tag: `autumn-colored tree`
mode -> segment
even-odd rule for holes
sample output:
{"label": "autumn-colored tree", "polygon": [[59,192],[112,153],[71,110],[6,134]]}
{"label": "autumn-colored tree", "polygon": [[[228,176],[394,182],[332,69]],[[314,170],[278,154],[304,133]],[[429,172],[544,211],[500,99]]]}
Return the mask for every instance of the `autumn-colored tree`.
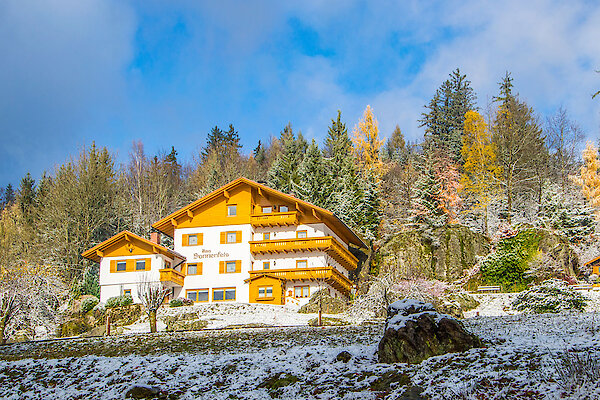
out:
{"label": "autumn-colored tree", "polygon": [[479,209],[483,210],[483,221],[484,231],[487,236],[488,232],[488,207],[493,197],[494,193],[495,183],[498,177],[497,157],[491,135],[487,125],[483,117],[477,111],[468,111],[465,116],[462,153],[462,157],[464,161],[463,172],[461,179],[462,190],[470,199],[474,209]]}
{"label": "autumn-colored tree", "polygon": [[384,141],[379,139],[379,130],[378,123],[369,104],[367,105],[362,119],[354,129],[354,136],[353,140],[355,156],[362,171],[370,171],[376,175],[377,179],[384,173],[384,167],[380,157],[380,151]]}
{"label": "autumn-colored tree", "polygon": [[581,187],[583,195],[595,208],[600,208],[600,176],[599,171],[600,167],[600,163],[598,159],[598,149],[594,146],[592,142],[587,142],[585,149],[583,151],[583,158],[584,164],[580,169],[580,175],[572,177],[574,182]]}

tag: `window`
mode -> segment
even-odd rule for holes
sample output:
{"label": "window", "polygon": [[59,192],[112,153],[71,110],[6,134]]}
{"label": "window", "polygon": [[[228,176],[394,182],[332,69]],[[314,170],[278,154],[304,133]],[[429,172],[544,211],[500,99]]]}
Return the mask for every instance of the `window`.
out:
{"label": "window", "polygon": [[227,232],[227,243],[236,243],[236,232]]}
{"label": "window", "polygon": [[209,290],[207,289],[196,289],[192,290],[187,290],[186,293],[186,297],[190,300],[194,302],[207,302],[209,299]]}
{"label": "window", "polygon": [[297,238],[307,238],[307,231],[305,230],[301,231],[297,231]]}
{"label": "window", "polygon": [[136,271],[142,270],[146,270],[146,261],[144,260],[137,260],[136,263]]}
{"label": "window", "polygon": [[126,296],[130,296],[131,298],[132,294],[131,295],[132,290],[130,289],[126,289],[123,291],[123,295]]}
{"label": "window", "polygon": [[122,271],[126,271],[126,261],[118,261],[116,264],[116,271],[120,272]]}
{"label": "window", "polygon": [[171,262],[165,260],[164,263],[164,268],[167,269],[171,268],[171,264],[172,266]]}
{"label": "window", "polygon": [[182,246],[193,246],[202,245],[203,243],[203,233],[198,233],[194,234],[183,234],[182,239]]}
{"label": "window", "polygon": [[234,301],[236,298],[236,289],[234,288],[219,288],[217,289],[213,289],[213,301]]}
{"label": "window", "polygon": [[270,240],[270,233],[263,233],[263,240]]}
{"label": "window", "polygon": [[295,286],[294,289],[294,297],[297,298],[308,298],[309,296],[309,286]]}
{"label": "window", "polygon": [[267,270],[270,269],[270,262],[263,262],[263,270]]}
{"label": "window", "polygon": [[198,275],[199,273],[198,264],[187,264],[187,270],[186,275]]}
{"label": "window", "polygon": [[229,273],[235,273],[236,271],[236,262],[234,261],[227,261],[226,264],[226,272]]}
{"label": "window", "polygon": [[296,263],[296,268],[307,268],[307,260],[297,260]]}
{"label": "window", "polygon": [[289,210],[288,206],[282,205],[279,207],[279,211],[282,212],[288,212]]}
{"label": "window", "polygon": [[237,214],[237,205],[228,205],[227,208],[227,216],[236,216]]}
{"label": "window", "polygon": [[261,298],[269,297],[273,297],[273,287],[271,286],[262,286],[264,287],[259,287],[259,292],[258,297]]}
{"label": "window", "polygon": [[262,213],[271,213],[273,212],[273,208],[270,206],[264,206],[266,207],[262,207]]}

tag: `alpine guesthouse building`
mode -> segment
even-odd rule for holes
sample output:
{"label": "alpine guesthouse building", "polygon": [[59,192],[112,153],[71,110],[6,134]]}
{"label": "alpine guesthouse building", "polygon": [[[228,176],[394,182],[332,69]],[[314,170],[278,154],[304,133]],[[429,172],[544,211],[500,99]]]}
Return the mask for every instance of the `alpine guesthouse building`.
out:
{"label": "alpine guesthouse building", "polygon": [[[195,302],[228,302],[261,303],[299,306],[305,304],[315,291],[325,289],[334,297],[347,298],[353,286],[348,273],[357,267],[357,259],[349,250],[349,246],[366,247],[357,235],[331,212],[245,178],[239,178],[153,224],[150,241],[126,230],[84,252],[82,256],[99,263],[100,300],[105,303],[110,297],[130,294],[135,302],[139,302],[137,287],[142,280],[159,282],[171,291],[169,298],[185,297]],[[161,233],[173,239],[173,250],[161,244]]]}

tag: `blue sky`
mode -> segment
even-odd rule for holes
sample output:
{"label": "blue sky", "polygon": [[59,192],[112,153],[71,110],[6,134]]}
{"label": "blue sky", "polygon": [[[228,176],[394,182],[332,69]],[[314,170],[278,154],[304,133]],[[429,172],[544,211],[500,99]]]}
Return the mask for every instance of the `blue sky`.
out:
{"label": "blue sky", "polygon": [[546,0],[493,2],[471,1],[314,1],[292,2],[270,1],[215,1],[5,0],[0,3],[0,185],[16,184],[27,171],[37,178],[94,141],[112,150],[120,163],[126,161],[132,141],[142,140],[149,154],[175,146],[183,161],[190,161],[203,144],[212,126],[233,124],[240,133],[245,153],[278,132],[289,121],[307,137],[322,141],[338,108],[350,130],[356,124],[367,104],[372,105],[384,138],[398,125],[410,141],[423,137],[417,121],[436,88],[457,66],[469,76],[483,110],[497,90],[497,83],[508,69],[512,72],[517,92],[536,109],[541,120],[563,105],[593,141],[600,137],[600,99],[590,99],[600,85],[600,31],[600,5],[594,1],[563,2]]}

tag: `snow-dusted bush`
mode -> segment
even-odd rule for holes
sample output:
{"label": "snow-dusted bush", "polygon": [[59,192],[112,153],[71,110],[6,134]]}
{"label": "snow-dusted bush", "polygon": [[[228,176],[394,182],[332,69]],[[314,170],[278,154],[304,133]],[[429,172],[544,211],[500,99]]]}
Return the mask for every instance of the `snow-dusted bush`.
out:
{"label": "snow-dusted bush", "polygon": [[99,302],[99,299],[95,297],[90,297],[84,299],[81,304],[81,313],[84,314],[88,312],[94,308]]}
{"label": "snow-dusted bush", "polygon": [[538,313],[554,313],[562,311],[583,311],[586,305],[586,300],[582,295],[569,288],[566,282],[555,279],[550,279],[519,294],[512,305],[518,311]]}
{"label": "snow-dusted bush", "polygon": [[109,298],[106,303],[105,308],[108,309],[117,307],[121,307],[128,306],[132,304],[133,304],[133,300],[131,296],[127,295],[123,295],[121,296],[117,296]]}
{"label": "snow-dusted bush", "polygon": [[187,298],[178,298],[170,300],[169,305],[169,307],[173,308],[178,307],[185,306],[189,306],[193,305],[193,301]]}

